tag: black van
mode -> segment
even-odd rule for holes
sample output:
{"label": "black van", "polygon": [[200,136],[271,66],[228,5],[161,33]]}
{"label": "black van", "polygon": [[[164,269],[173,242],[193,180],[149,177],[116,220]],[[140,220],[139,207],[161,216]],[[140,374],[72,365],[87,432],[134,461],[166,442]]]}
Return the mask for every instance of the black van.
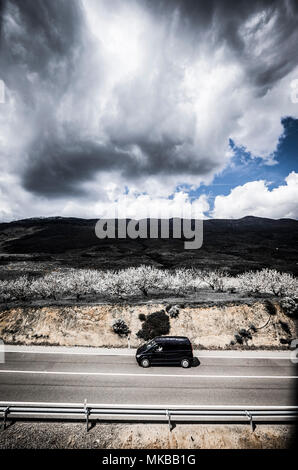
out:
{"label": "black van", "polygon": [[168,336],[157,337],[138,348],[136,354],[136,359],[139,365],[143,367],[148,367],[151,365],[159,364],[170,365],[179,364],[184,368],[188,368],[193,362],[193,352],[191,342],[187,337]]}

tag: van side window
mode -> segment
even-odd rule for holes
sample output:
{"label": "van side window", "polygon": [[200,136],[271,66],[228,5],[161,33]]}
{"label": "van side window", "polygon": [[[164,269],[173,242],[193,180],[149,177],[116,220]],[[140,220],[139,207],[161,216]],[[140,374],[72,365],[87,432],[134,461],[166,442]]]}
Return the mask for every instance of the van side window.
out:
{"label": "van side window", "polygon": [[175,340],[177,339],[172,339],[172,340],[167,342],[167,350],[170,351],[176,351],[180,349],[180,345],[179,341]]}
{"label": "van side window", "polygon": [[187,341],[183,340],[182,341],[181,339],[177,341],[177,349],[181,350],[185,350],[189,349],[189,345]]}

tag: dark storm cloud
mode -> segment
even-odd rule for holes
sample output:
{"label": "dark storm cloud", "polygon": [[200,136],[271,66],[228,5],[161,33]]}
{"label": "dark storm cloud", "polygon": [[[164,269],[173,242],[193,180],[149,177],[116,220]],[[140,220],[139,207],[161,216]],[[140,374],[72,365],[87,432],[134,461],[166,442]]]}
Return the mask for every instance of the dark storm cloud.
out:
{"label": "dark storm cloud", "polygon": [[214,41],[223,40],[230,41],[236,45],[243,46],[238,29],[252,14],[267,10],[273,12],[278,12],[279,18],[279,26],[283,29],[290,25],[294,26],[295,15],[298,13],[298,4],[296,0],[287,0],[283,1],[277,0],[216,0],[157,0],[153,2],[150,0],[142,0],[146,6],[150,10],[158,16],[163,15],[168,16],[175,10],[179,13],[180,17],[181,27],[189,27],[200,35],[201,30],[205,31],[215,26],[213,34]]}
{"label": "dark storm cloud", "polygon": [[208,157],[195,160],[194,156],[190,149],[182,142],[166,139],[161,142],[136,141],[136,143],[146,158],[146,164],[137,165],[139,164],[133,160],[133,166],[127,171],[128,169],[125,170],[125,176],[132,177],[139,173],[140,175],[143,174],[150,176],[162,173],[170,175],[181,174],[187,174],[193,172],[196,174],[204,175],[209,173],[214,170],[215,164]]}
{"label": "dark storm cloud", "polygon": [[[69,0],[53,0],[49,1],[39,0],[10,0],[9,5],[17,9],[21,24],[23,25],[29,38],[35,42],[34,46],[35,52],[45,52],[50,51],[56,55],[65,55],[73,45],[78,35],[81,22],[81,10],[78,2],[72,2],[71,6]],[[39,59],[43,59],[42,55]]]}
{"label": "dark storm cloud", "polygon": [[[31,157],[23,177],[24,187],[32,192],[50,196],[61,196],[65,194],[79,195],[84,192],[80,186],[80,183],[93,179],[95,173],[99,170],[103,171],[109,169],[120,168],[124,158],[128,155],[112,147],[103,146],[92,142],[86,142],[58,143],[53,140],[47,141],[31,149]],[[131,165],[128,157],[126,164]],[[40,158],[41,154],[47,158]]]}
{"label": "dark storm cloud", "polygon": [[[149,0],[143,0],[149,10],[153,11],[158,16],[162,15],[166,17],[176,10],[179,15],[179,25],[182,30],[187,31],[195,45],[206,32],[211,32],[208,39],[214,46],[222,42],[227,42],[238,56],[240,60],[244,61],[250,78],[260,88],[259,93],[264,93],[278,80],[284,76],[297,64],[298,25],[298,0],[236,0],[158,0],[153,2]],[[264,11],[268,12],[266,17],[256,25],[255,32],[270,20],[276,14],[276,21],[272,35],[272,42],[257,59],[253,56],[254,50],[247,50],[241,32],[241,26],[253,15]]]}
{"label": "dark storm cloud", "polygon": [[[135,157],[131,150],[131,146],[124,145],[122,149],[116,144],[102,145],[91,142],[75,142],[74,136],[71,144],[60,143],[54,142],[54,139],[42,143],[31,149],[30,159],[23,176],[23,186],[31,192],[47,196],[62,197],[67,194],[75,196],[83,195],[87,191],[80,186],[84,182],[91,181],[99,171],[118,171],[128,182],[136,177],[145,175],[150,176],[158,173],[168,175],[194,171],[204,175],[213,170],[213,165],[209,158],[194,162],[191,154],[184,158],[178,158],[181,151],[179,142],[164,142],[160,143],[138,142],[138,147],[142,150],[144,158],[141,162]],[[39,157],[44,154],[46,158]]]}
{"label": "dark storm cloud", "polygon": [[34,83],[28,81],[28,73],[37,74],[39,81],[38,87],[51,87],[53,92],[61,94],[71,79],[75,64],[82,47],[82,10],[79,2],[66,0],[53,0],[49,1],[39,0],[6,0],[3,4],[3,16],[2,27],[5,31],[1,38],[0,47],[0,59],[1,75],[10,89],[21,94],[24,101],[33,105],[36,99],[41,99]]}
{"label": "dark storm cloud", "polygon": [[[32,137],[24,152],[21,176],[23,185],[29,192],[52,197],[61,197],[83,193],[82,184],[92,180],[98,172],[116,171],[129,180],[143,176],[188,174],[202,176],[211,174],[220,168],[220,161],[203,148],[200,155],[189,136],[169,137],[167,132],[161,132],[159,138],[153,139],[145,125],[138,133],[135,122],[122,138],[118,138],[131,114],[146,104],[146,92],[138,94],[137,86],[126,87],[122,94],[117,89],[120,120],[104,127],[108,134],[100,144],[65,128],[71,127],[71,119],[76,117],[83,128],[93,119],[84,116],[80,105],[87,95],[93,71],[92,62],[88,60],[94,47],[90,38],[81,2],[76,0],[6,0],[5,5],[4,32],[1,37],[0,54],[1,74],[11,91],[17,93],[24,119],[32,119]],[[140,0],[135,4],[142,5],[156,17],[158,21],[171,22],[177,12],[177,22],[176,33],[196,52],[200,47],[200,42],[206,37],[211,50],[224,42],[229,45],[231,55],[237,56],[247,73],[247,81],[253,83],[256,95],[262,95],[277,81],[288,74],[297,63],[298,24],[298,2],[294,0],[283,1],[277,0],[208,0],[204,1],[176,0]],[[254,35],[275,16],[271,39],[256,58],[254,47],[247,47],[243,33],[243,25],[252,15],[264,11],[265,15],[250,30],[250,44],[254,45]],[[81,89],[82,98],[77,105],[77,116],[67,116],[67,124],[57,122],[55,109],[60,99],[71,88]],[[168,73],[160,98],[161,108],[167,92],[167,84],[176,73],[166,63],[167,71],[160,74],[162,78]],[[134,146],[140,151],[141,157],[137,158],[134,152]],[[159,112],[157,107],[156,118],[158,128]],[[0,13],[4,3],[0,0]],[[171,103],[167,112],[171,114]],[[142,84],[147,78],[141,77]]]}
{"label": "dark storm cloud", "polygon": [[2,28],[3,14],[5,6],[5,1],[7,0],[0,0],[0,41],[1,39]]}
{"label": "dark storm cloud", "polygon": [[[41,68],[46,63],[43,53],[47,55],[52,54],[61,56],[67,54],[77,40],[80,36],[82,20],[82,10],[79,2],[67,0],[53,0],[49,1],[39,0],[6,0],[4,4],[7,11],[14,14],[14,20],[18,23],[19,27],[12,32],[11,38],[18,40],[18,36],[23,41],[31,41],[31,49],[25,47],[27,61],[33,60],[27,64],[32,67]],[[34,57],[35,53],[39,53],[40,57]],[[19,59],[15,55],[14,59]],[[25,42],[24,46],[29,45]],[[12,51],[5,51],[8,53]]]}

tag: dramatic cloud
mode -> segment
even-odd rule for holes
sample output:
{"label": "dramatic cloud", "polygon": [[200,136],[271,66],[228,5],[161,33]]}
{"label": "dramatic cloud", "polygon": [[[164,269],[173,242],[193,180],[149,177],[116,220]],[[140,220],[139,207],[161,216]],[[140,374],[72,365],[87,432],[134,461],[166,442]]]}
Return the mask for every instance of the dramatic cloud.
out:
{"label": "dramatic cloud", "polygon": [[[0,79],[4,80],[6,88],[6,103],[0,106],[0,155],[2,167],[2,218],[53,213],[75,215],[110,209],[109,188],[111,184],[118,188],[118,198],[131,194],[131,204],[141,208],[141,201],[173,201],[178,187],[189,185],[195,190],[203,183],[207,185],[230,164],[233,153],[229,145],[230,139],[269,165],[275,164],[274,153],[283,129],[280,119],[285,116],[298,117],[298,106],[291,101],[291,82],[298,77],[297,45],[298,41],[298,6],[295,0],[212,1],[168,0],[7,0],[0,3],[1,22],[0,37]],[[165,202],[165,207],[171,207],[172,202]],[[203,210],[209,210],[206,200]]]}
{"label": "dramatic cloud", "polygon": [[298,219],[298,208],[297,204],[298,196],[298,173],[291,172],[285,180],[286,184],[270,190],[266,181],[255,181],[247,183],[245,185],[234,188],[228,196],[217,196],[214,205],[213,217],[218,218],[239,218],[251,215],[270,218],[289,218]]}

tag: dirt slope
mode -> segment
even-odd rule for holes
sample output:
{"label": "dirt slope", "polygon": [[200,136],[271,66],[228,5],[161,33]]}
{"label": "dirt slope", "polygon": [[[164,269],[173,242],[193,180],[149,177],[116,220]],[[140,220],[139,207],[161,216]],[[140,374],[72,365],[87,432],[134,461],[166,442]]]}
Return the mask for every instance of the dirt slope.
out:
{"label": "dirt slope", "polygon": [[[136,334],[141,328],[142,324],[138,317],[140,313],[148,314],[165,308],[164,304],[149,304],[136,305],[112,305],[49,307],[41,307],[11,308],[0,313],[0,336],[5,343],[26,344],[48,344],[65,346],[128,347],[127,338],[121,338],[112,331],[112,323],[119,318],[124,319],[131,331],[130,340],[130,346],[135,347],[141,343]],[[260,348],[287,348],[281,341],[297,337],[297,333],[294,321],[285,315],[277,303],[275,315],[270,316],[263,302],[256,302],[251,305],[232,305],[207,307],[199,306],[180,308],[179,318],[170,318],[170,335],[184,335],[189,337],[195,347],[208,349],[227,348],[237,332],[241,329],[246,329],[253,323],[258,329],[244,347]],[[232,347],[243,347],[236,345]]]}

